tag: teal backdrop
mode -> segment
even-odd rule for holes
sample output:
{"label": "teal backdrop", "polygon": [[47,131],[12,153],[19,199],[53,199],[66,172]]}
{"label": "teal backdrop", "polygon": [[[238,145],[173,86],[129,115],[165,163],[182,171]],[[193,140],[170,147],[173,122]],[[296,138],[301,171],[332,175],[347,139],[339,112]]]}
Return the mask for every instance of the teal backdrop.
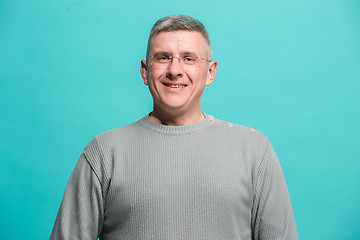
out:
{"label": "teal backdrop", "polygon": [[214,84],[205,90],[202,103],[203,111],[223,120],[256,128],[269,137],[281,162],[289,189],[300,238],[306,240],[360,240],[360,234],[360,95],[360,0],[273,0],[171,1],[66,0],[62,1],[28,0],[1,0],[0,5],[0,161],[1,177],[0,186],[1,238],[36,240],[49,238],[68,178],[82,150],[94,136],[104,131],[134,122],[152,111],[152,99],[139,74],[140,61],[145,55],[148,33],[155,20],[169,14],[188,14],[201,20],[209,31],[215,58],[218,62],[218,74]]}

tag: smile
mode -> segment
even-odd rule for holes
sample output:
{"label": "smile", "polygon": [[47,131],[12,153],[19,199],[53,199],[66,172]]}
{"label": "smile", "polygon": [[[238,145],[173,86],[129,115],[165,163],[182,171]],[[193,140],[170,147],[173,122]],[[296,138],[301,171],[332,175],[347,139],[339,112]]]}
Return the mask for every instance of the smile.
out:
{"label": "smile", "polygon": [[186,87],[188,85],[177,84],[179,85],[172,84],[168,84],[164,83],[162,84],[170,88],[176,88],[177,89]]}

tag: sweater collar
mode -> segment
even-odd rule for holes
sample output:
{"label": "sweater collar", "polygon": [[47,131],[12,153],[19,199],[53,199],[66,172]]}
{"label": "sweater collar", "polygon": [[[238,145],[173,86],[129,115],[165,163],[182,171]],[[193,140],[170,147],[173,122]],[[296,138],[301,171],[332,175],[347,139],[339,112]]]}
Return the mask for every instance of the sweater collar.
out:
{"label": "sweater collar", "polygon": [[144,117],[138,121],[141,125],[153,131],[155,131],[164,134],[171,135],[175,135],[188,134],[200,130],[209,126],[213,123],[215,119],[212,115],[204,114],[205,118],[203,120],[193,124],[181,126],[169,126],[152,122],[148,119],[149,114]]}

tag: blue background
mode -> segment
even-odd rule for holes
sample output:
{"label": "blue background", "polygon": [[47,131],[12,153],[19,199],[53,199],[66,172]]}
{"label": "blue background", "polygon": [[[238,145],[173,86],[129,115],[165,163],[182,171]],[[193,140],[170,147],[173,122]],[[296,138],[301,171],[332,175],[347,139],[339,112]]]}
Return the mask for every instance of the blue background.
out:
{"label": "blue background", "polygon": [[202,105],[204,112],[224,120],[258,129],[269,137],[281,162],[286,178],[301,239],[349,240],[360,239],[360,153],[359,149],[360,121],[360,0],[247,1],[164,1],[66,0],[62,1],[20,0],[1,0],[0,5],[0,165],[1,172],[0,191],[0,225],[3,239],[48,240],[68,178],[83,148],[96,135],[104,131],[134,122],[152,110],[151,97],[139,74],[140,60],[145,56],[147,37],[153,23],[161,17],[171,14],[190,14],[204,23],[210,34],[214,56],[218,63],[218,74],[214,84],[205,90]]}

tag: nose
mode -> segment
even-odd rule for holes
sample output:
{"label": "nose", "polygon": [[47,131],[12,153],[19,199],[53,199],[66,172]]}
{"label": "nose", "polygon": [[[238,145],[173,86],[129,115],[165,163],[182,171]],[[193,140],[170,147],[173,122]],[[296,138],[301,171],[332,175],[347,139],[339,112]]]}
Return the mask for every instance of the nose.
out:
{"label": "nose", "polygon": [[182,76],[183,74],[183,69],[179,58],[177,57],[173,57],[171,62],[169,63],[167,71],[167,76],[169,79],[173,79],[179,76]]}

